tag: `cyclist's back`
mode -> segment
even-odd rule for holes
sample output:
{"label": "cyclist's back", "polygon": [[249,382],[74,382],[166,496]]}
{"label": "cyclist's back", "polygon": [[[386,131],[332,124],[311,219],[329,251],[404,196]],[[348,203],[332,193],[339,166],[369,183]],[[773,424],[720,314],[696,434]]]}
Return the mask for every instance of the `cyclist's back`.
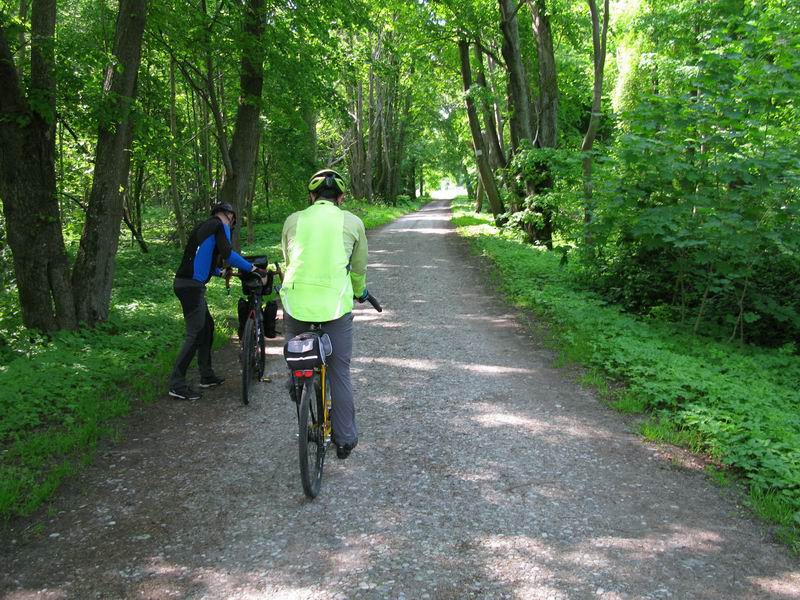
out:
{"label": "cyclist's back", "polygon": [[311,206],[288,217],[284,224],[282,236],[282,246],[286,268],[280,293],[284,311],[284,327],[287,340],[298,334],[309,330],[311,324],[320,323],[323,332],[329,335],[333,344],[333,353],[329,361],[333,402],[332,415],[333,435],[338,457],[345,458],[356,444],[358,439],[350,375],[350,361],[352,353],[352,317],[353,297],[366,298],[367,242],[363,222],[356,216],[339,208],[344,196],[344,181],[336,171],[324,170],[314,175],[309,183]]}

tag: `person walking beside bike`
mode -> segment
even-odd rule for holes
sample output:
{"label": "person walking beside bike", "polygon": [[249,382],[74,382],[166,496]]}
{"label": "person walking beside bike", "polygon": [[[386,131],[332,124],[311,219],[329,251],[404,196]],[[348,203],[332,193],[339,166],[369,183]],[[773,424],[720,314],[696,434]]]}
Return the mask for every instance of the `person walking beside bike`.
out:
{"label": "person walking beside bike", "polygon": [[186,336],[178,354],[169,382],[169,395],[180,400],[196,400],[202,396],[187,385],[186,374],[196,353],[201,376],[200,388],[208,388],[220,385],[225,380],[214,373],[211,362],[211,355],[214,333],[214,321],[209,311],[205,297],[206,286],[212,275],[223,275],[220,268],[221,260],[227,261],[229,265],[247,271],[260,271],[233,250],[231,244],[231,230],[236,224],[236,214],[234,209],[228,202],[212,206],[210,218],[196,226],[190,235],[174,280],[173,289],[181,304],[186,327]]}
{"label": "person walking beside bike", "polygon": [[329,334],[334,352],[328,360],[333,402],[331,416],[334,441],[339,459],[347,458],[358,440],[350,372],[353,324],[353,297],[362,302],[367,299],[366,274],[368,251],[364,224],[358,216],[341,209],[345,191],[344,179],[336,171],[325,169],[314,174],[308,184],[310,206],[289,216],[284,223],[282,234],[282,249],[286,267],[280,292],[284,313],[284,329],[286,340],[309,330],[312,324],[319,323],[323,333]]}

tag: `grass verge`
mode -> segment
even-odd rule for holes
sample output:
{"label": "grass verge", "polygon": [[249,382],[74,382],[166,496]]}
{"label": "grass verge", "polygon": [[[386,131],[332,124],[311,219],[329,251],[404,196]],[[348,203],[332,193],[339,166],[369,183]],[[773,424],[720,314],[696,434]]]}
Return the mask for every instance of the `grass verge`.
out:
{"label": "grass verge", "polygon": [[707,455],[741,475],[749,490],[749,502],[756,514],[778,525],[778,534],[796,553],[800,548],[800,390],[800,358],[790,348],[782,351],[730,344],[689,334],[670,323],[636,318],[585,289],[569,266],[560,265],[560,256],[523,243],[512,234],[498,230],[488,215],[476,215],[467,203],[454,203],[453,221],[461,235],[469,239],[474,249],[493,263],[502,290],[513,303],[533,312],[548,323],[548,334],[558,341],[559,361],[581,364],[589,370],[584,382],[597,388],[610,405],[626,412],[647,412],[641,431],[647,438],[679,445]]}
{"label": "grass verge", "polygon": [[[147,255],[122,242],[118,255],[110,319],[94,329],[56,333],[49,337],[29,332],[20,325],[15,290],[0,291],[0,519],[31,514],[55,492],[62,480],[90,461],[99,441],[119,435],[117,418],[127,414],[133,401],[149,402],[162,395],[175,354],[185,332],[179,304],[172,293],[172,281],[182,250],[167,242],[150,241]],[[209,284],[206,297],[217,324],[216,347],[225,343],[232,333],[225,315],[235,314],[236,287],[229,297],[220,281]],[[394,206],[373,205],[352,200],[344,206],[362,218],[367,228],[378,227],[421,206],[422,200]],[[255,225],[254,243],[242,247],[245,254],[265,254],[272,260],[280,257],[281,222]]]}

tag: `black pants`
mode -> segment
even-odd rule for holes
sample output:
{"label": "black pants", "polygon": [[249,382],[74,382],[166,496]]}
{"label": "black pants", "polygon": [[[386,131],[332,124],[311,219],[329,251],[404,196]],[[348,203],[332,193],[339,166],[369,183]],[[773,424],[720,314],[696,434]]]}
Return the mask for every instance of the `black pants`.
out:
{"label": "black pants", "polygon": [[186,385],[186,373],[196,353],[201,377],[212,377],[214,373],[211,364],[211,352],[214,334],[214,324],[205,299],[205,284],[192,279],[175,278],[173,289],[181,304],[186,327],[186,337],[178,354],[175,365],[170,377],[170,388],[174,389]]}

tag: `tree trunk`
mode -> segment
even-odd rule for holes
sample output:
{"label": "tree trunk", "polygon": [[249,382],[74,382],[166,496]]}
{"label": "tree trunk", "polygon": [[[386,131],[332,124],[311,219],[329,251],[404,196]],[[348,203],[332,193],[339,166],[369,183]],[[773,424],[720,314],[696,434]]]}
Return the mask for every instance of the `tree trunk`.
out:
{"label": "tree trunk", "polygon": [[269,180],[269,157],[266,150],[266,144],[264,144],[264,148],[262,154],[263,175],[262,175],[265,197],[265,203],[267,210],[267,216],[268,222],[272,222],[270,189]]}
{"label": "tree trunk", "polygon": [[127,189],[132,131],[130,114],[135,95],[148,0],[120,0],[113,55],[114,63],[107,66],[104,79],[103,92],[106,109],[101,114],[95,157],[95,168],[88,209],[72,279],[78,319],[91,326],[108,318],[115,263],[124,208],[122,190]]}
{"label": "tree trunk", "polygon": [[469,60],[469,46],[466,40],[461,40],[458,45],[461,65],[461,69],[465,100],[479,174],[488,198],[492,213],[496,216],[503,212],[503,204],[499,194],[493,174],[489,165],[483,144],[483,138],[474,103],[469,94],[472,83],[471,68]]}
{"label": "tree trunk", "polygon": [[367,199],[372,202],[374,195],[374,188],[373,183],[375,176],[374,172],[380,136],[379,130],[380,114],[380,107],[376,105],[376,98],[377,94],[378,80],[375,75],[374,64],[381,58],[382,36],[382,31],[378,31],[376,46],[371,52],[372,58],[369,68],[368,75],[369,83],[368,100],[369,104],[368,111],[368,124],[369,128],[367,145],[366,170],[365,178],[367,185]]}
{"label": "tree trunk", "polygon": [[[260,134],[259,123],[263,83],[263,64],[264,0],[247,0],[244,10],[243,29],[247,41],[241,50],[240,71],[240,89],[239,102],[230,149],[230,169],[223,184],[220,195],[221,201],[230,203],[240,212],[240,199],[245,197],[251,178],[257,155]],[[234,246],[239,249],[238,230],[233,235]]]}
{"label": "tree trunk", "polygon": [[54,76],[56,5],[55,0],[37,0],[32,4],[31,21],[31,70],[29,95],[39,100],[34,108],[26,101],[4,27],[0,26],[0,150],[0,195],[2,199],[8,242],[12,254],[23,322],[27,327],[45,330],[76,327],[76,320],[69,275],[69,267],[62,234],[55,174],[55,109],[56,85]]}
{"label": "tree trunk", "polygon": [[478,180],[476,189],[475,202],[475,213],[481,213],[483,207],[483,203],[484,191],[482,182],[480,178]]}
{"label": "tree trunk", "polygon": [[174,59],[170,61],[170,128],[172,144],[172,148],[170,152],[169,164],[170,189],[172,200],[174,213],[176,221],[176,226],[181,249],[185,246],[187,240],[178,188],[177,177],[177,169],[175,156],[177,152],[176,100],[175,79],[175,62]]}
{"label": "tree trunk", "polygon": [[20,0],[18,15],[20,25],[17,37],[18,48],[17,51],[18,56],[16,62],[18,74],[23,75],[26,73],[29,64],[28,51],[28,47],[25,32],[25,27],[28,23],[28,20],[30,0]]}
{"label": "tree trunk", "polygon": [[246,204],[247,228],[247,240],[248,244],[254,244],[254,220],[253,215],[258,173],[257,165],[258,159],[258,147],[256,148],[255,163],[253,166],[251,179],[252,178],[251,186],[248,192]]}
{"label": "tree trunk", "polygon": [[531,116],[528,81],[521,55],[518,25],[515,2],[511,0],[498,0],[501,14],[501,29],[503,37],[502,53],[507,66],[509,82],[509,91],[512,151],[516,151],[522,140],[532,140],[531,127]]}
{"label": "tree trunk", "polygon": [[593,100],[589,124],[580,150],[584,155],[582,160],[584,187],[584,221],[586,225],[585,241],[588,248],[594,244],[589,228],[592,218],[593,205],[592,156],[592,149],[599,125],[605,60],[606,56],[606,45],[609,17],[609,0],[604,0],[604,9],[601,28],[596,0],[587,0],[590,8],[592,24],[594,77]]}
{"label": "tree trunk", "polygon": [[[484,97],[480,102],[482,112],[486,126],[486,136],[487,145],[490,149],[489,156],[490,163],[493,169],[501,168],[505,168],[507,164],[506,158],[499,138],[494,116],[491,109]],[[483,55],[481,50],[480,43],[474,45],[474,53],[476,60],[477,72],[476,81],[484,89],[484,95],[489,92],[483,65]]]}
{"label": "tree trunk", "polygon": [[504,156],[505,156],[505,146],[504,131],[505,125],[502,114],[501,108],[497,100],[498,94],[494,84],[495,62],[493,57],[489,55],[487,59],[489,74],[488,82],[494,99],[492,107],[494,115],[495,127],[499,144]]}
{"label": "tree trunk", "polygon": [[539,86],[538,113],[538,130],[535,137],[536,145],[547,148],[555,148],[557,143],[557,123],[559,98],[558,94],[557,77],[550,20],[545,5],[545,0],[528,0],[532,15],[533,30],[537,45],[537,54]]}

